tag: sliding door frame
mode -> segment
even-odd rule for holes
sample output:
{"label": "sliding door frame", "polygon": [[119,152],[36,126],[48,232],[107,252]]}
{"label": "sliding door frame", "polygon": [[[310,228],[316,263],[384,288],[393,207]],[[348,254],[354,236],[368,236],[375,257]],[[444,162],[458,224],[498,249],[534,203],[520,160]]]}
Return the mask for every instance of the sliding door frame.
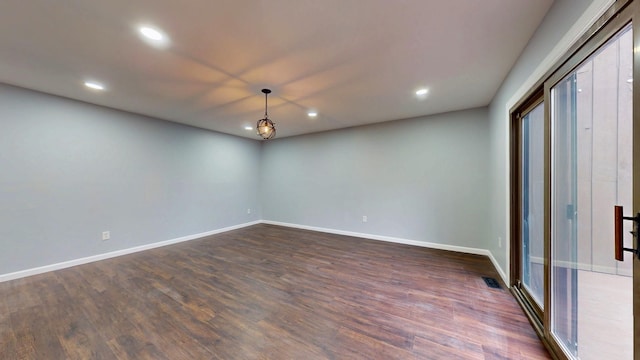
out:
{"label": "sliding door frame", "polygon": [[[522,142],[524,132],[522,127],[523,123],[523,118],[538,106],[544,103],[544,95],[543,88],[539,88],[521,105],[516,110],[511,112],[511,140],[510,144],[511,150],[511,177],[512,189],[510,197],[512,222],[511,229],[510,262],[512,265],[510,270],[511,288],[513,293],[522,306],[526,306],[529,314],[531,314],[530,321],[537,331],[542,331],[543,310],[535,301],[530,293],[523,285],[521,280],[523,276],[522,249],[522,234],[523,226],[520,220],[523,216],[522,190],[524,182],[522,178],[523,154],[523,146]],[[546,266],[544,266],[545,272],[544,282],[546,283]],[[545,140],[546,138],[546,125],[545,127]],[[545,159],[546,157],[546,145],[545,147]],[[544,181],[545,185],[548,181]],[[544,205],[546,208],[546,200]]]}
{"label": "sliding door frame", "polygon": [[[511,186],[510,205],[511,223],[510,240],[510,279],[511,291],[530,321],[534,328],[554,359],[569,359],[551,333],[551,273],[550,269],[551,249],[551,155],[551,89],[629,23],[633,22],[634,65],[633,74],[634,79],[640,79],[640,0],[617,0],[610,7],[535,85],[510,110],[510,182]],[[520,172],[522,164],[521,123],[521,116],[542,102],[544,103],[544,277],[544,305],[542,310],[533,300],[521,283],[522,273],[522,255],[521,251],[522,233],[522,181]],[[638,120],[640,116],[640,81],[634,81],[633,86],[634,169],[640,155],[640,124]],[[637,178],[634,182],[634,214],[640,210],[640,186]],[[640,359],[640,340],[635,339],[634,359]],[[636,295],[634,308],[637,317],[639,299]],[[638,260],[634,260],[634,273],[638,274]],[[636,332],[638,331],[638,320],[635,320]],[[634,278],[637,284],[640,279]]]}

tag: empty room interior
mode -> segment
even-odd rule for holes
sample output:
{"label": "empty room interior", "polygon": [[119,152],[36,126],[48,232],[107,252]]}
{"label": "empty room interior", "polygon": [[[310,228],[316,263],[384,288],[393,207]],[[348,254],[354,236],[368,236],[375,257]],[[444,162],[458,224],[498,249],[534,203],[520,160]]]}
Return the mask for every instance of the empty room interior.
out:
{"label": "empty room interior", "polygon": [[633,147],[635,134],[634,63],[640,64],[634,15],[640,14],[638,0],[424,0],[208,1],[132,0],[93,1],[3,0],[0,5],[0,359],[635,359],[639,359],[633,314],[639,267],[628,215],[640,208]]}

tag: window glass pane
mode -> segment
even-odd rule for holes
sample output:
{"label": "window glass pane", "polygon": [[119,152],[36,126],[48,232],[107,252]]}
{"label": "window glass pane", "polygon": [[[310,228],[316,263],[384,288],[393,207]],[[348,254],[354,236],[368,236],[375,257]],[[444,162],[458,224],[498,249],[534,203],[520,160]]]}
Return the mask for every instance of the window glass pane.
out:
{"label": "window glass pane", "polygon": [[522,129],[521,150],[522,157],[521,161],[522,197],[521,201],[522,225],[521,263],[522,283],[539,306],[543,308],[544,292],[544,240],[543,236],[544,224],[544,105],[541,103],[523,117],[521,125]]}
{"label": "window glass pane", "polygon": [[[616,262],[613,257],[613,205],[622,205],[631,210],[632,192],[632,65],[633,55],[631,26],[627,26],[551,90],[552,128],[552,164],[551,313],[551,333],[573,359],[633,359],[633,330],[631,261]],[[631,235],[624,240],[631,242]]]}

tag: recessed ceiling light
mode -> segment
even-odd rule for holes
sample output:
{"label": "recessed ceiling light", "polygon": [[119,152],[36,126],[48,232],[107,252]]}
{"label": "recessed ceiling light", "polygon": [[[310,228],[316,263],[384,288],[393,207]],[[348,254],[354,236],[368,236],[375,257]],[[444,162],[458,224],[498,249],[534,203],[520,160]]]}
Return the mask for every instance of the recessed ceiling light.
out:
{"label": "recessed ceiling light", "polygon": [[629,83],[632,83],[633,82],[633,78],[630,78],[626,80],[628,84]]}
{"label": "recessed ceiling light", "polygon": [[165,33],[158,29],[154,27],[148,26],[142,26],[138,27],[138,32],[142,35],[142,39],[154,46],[160,47],[164,47],[168,45],[169,41],[168,37]]}
{"label": "recessed ceiling light", "polygon": [[164,35],[158,30],[150,27],[141,27],[139,30],[141,34],[148,38],[152,40],[159,41],[164,39]]}
{"label": "recessed ceiling light", "polygon": [[251,126],[245,126],[244,129],[250,131],[248,130],[253,130],[255,129]]}
{"label": "recessed ceiling light", "polygon": [[93,81],[85,81],[84,85],[89,88],[96,90],[105,90],[105,86],[103,84]]}
{"label": "recessed ceiling light", "polygon": [[309,111],[307,115],[312,118],[314,118],[318,116],[318,112],[316,111]]}
{"label": "recessed ceiling light", "polygon": [[425,95],[428,93],[428,89],[424,88],[420,89],[416,91],[416,95],[420,96],[424,96]]}

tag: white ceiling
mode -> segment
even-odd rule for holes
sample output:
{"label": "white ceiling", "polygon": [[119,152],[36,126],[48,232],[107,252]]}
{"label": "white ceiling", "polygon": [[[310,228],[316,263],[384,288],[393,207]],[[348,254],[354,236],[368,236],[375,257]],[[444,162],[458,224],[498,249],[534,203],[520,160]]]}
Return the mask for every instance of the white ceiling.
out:
{"label": "white ceiling", "polygon": [[[276,124],[278,137],[282,137],[488,105],[500,85],[554,0],[154,0],[1,0],[0,5],[0,81],[74,99],[258,140],[255,131],[245,131],[244,126],[254,126],[264,113],[264,95],[259,91],[266,86],[274,91],[269,97],[269,116]],[[150,46],[138,37],[137,28],[140,24],[154,25],[167,33],[172,42],[165,50]],[[82,85],[87,78],[103,81],[108,89],[102,93],[89,90]],[[419,99],[414,93],[421,86],[430,89],[425,99]],[[319,111],[317,119],[310,119],[306,114],[310,108]]]}

